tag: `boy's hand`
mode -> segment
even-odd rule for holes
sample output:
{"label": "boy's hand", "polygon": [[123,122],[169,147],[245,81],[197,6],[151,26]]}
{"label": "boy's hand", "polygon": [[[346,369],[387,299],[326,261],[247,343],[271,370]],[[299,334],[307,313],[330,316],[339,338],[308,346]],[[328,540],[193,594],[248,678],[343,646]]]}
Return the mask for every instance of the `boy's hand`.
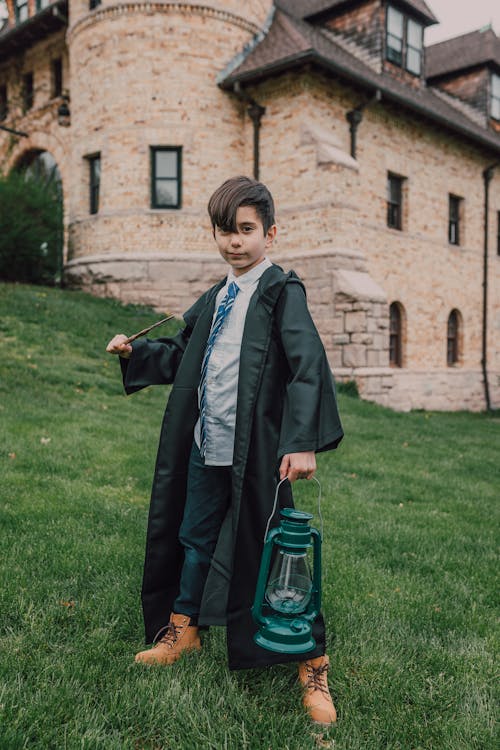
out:
{"label": "boy's hand", "polygon": [[315,451],[302,452],[289,454],[283,456],[280,466],[280,481],[286,477],[291,482],[303,478],[308,479],[312,479],[316,470]]}
{"label": "boy's hand", "polygon": [[123,334],[118,334],[113,337],[108,344],[106,348],[106,352],[113,354],[117,354],[122,357],[127,359],[131,357],[132,351],[132,346],[128,344],[124,343],[128,337]]}

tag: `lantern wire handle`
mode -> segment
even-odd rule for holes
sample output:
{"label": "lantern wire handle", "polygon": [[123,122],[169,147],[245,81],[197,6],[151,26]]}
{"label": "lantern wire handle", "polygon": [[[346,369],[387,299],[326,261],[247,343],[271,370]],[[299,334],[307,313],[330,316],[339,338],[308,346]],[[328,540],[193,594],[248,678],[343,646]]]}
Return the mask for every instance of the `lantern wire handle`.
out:
{"label": "lantern wire handle", "polygon": [[[285,478],[279,481],[276,488],[275,496],[272,511],[268,519],[264,536],[264,543],[266,541],[271,521],[275,513],[278,499],[278,495],[279,489],[282,483],[287,480],[287,476]],[[323,519],[321,511],[321,507],[322,491],[321,485],[318,479],[314,475],[312,478],[317,484],[319,489],[318,498],[318,514],[320,521],[321,534],[321,538],[323,538]]]}

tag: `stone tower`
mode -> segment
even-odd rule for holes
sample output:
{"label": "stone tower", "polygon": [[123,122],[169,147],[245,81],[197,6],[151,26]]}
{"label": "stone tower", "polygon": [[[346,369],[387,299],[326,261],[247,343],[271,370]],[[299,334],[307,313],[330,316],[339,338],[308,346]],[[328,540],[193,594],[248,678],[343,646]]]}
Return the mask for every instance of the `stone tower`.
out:
{"label": "stone tower", "polygon": [[[100,4],[90,11],[88,0],[71,0],[67,38],[71,76],[71,103],[72,179],[69,209],[68,276],[98,292],[102,282],[111,282],[123,299],[138,284],[145,290],[164,275],[169,280],[166,307],[177,309],[175,300],[198,293],[197,276],[192,260],[199,252],[213,264],[206,205],[210,192],[229,175],[252,171],[252,162],[246,164],[243,134],[243,105],[236,97],[217,88],[217,77],[244,47],[252,42],[268,21],[272,0],[189,2],[128,2],[124,0]],[[179,149],[183,191],[179,208],[156,210],[151,196],[154,148]],[[90,170],[94,158],[98,157],[100,170],[98,211],[89,211]],[[173,284],[172,274],[177,275],[180,286]],[[200,288],[206,288],[206,278],[201,280]]]}

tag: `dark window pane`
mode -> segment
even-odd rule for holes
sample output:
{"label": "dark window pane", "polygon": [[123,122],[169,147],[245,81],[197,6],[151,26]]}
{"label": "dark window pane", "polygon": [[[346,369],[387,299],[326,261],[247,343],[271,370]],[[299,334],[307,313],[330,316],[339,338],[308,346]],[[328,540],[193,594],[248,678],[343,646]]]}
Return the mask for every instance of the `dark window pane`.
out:
{"label": "dark window pane", "polygon": [[387,223],[389,227],[401,230],[402,226],[402,178],[391,175],[388,175],[387,192],[388,196],[387,201]]}
{"label": "dark window pane", "polygon": [[7,87],[4,85],[0,87],[0,121],[5,120],[8,114],[8,108]]}
{"label": "dark window pane", "polygon": [[96,155],[88,158],[89,166],[89,185],[90,189],[89,194],[89,211],[92,215],[98,213],[99,209],[100,186],[101,166],[101,162],[100,155]]}
{"label": "dark window pane", "polygon": [[447,336],[447,362],[448,366],[452,365],[458,362],[458,346],[459,324],[458,315],[456,310],[452,310],[448,319]]}
{"label": "dark window pane", "polygon": [[62,88],[63,84],[62,77],[62,62],[61,58],[59,58],[52,61],[52,96],[57,97],[62,95]]}
{"label": "dark window pane", "polygon": [[34,101],[34,92],[33,77],[33,73],[26,73],[23,78],[23,104],[24,112],[32,108]]}
{"label": "dark window pane", "polygon": [[461,198],[451,195],[449,197],[449,228],[448,235],[449,243],[451,244],[460,245],[460,224],[461,202]]}
{"label": "dark window pane", "polygon": [[390,364],[393,366],[402,367],[402,318],[400,308],[397,303],[392,303],[390,306],[390,327],[389,350],[389,354]]}

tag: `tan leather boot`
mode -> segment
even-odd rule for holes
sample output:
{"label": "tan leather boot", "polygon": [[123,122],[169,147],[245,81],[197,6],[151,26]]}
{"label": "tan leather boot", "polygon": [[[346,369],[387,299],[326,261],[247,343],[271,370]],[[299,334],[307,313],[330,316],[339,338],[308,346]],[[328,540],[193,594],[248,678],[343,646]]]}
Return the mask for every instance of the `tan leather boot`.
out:
{"label": "tan leather boot", "polygon": [[183,652],[201,649],[201,644],[198,632],[198,627],[189,625],[190,621],[190,617],[186,615],[172,613],[168,625],[164,627],[165,633],[161,638],[151,649],[139,652],[135,657],[135,662],[150,665],[154,664],[165,665],[171,664],[178,660]]}
{"label": "tan leather boot", "polygon": [[309,713],[311,719],[316,723],[324,725],[329,725],[336,722],[337,717],[336,710],[329,692],[327,677],[327,671],[329,667],[329,657],[325,655],[299,663],[299,679],[304,689],[303,703]]}

